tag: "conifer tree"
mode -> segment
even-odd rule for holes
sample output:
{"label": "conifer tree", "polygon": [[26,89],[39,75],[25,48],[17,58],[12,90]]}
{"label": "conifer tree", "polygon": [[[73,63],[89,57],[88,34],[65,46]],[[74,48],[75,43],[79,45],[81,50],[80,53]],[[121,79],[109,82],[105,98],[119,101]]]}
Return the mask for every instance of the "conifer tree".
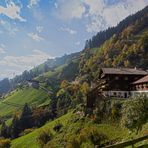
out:
{"label": "conifer tree", "polygon": [[3,122],[1,128],[1,136],[5,138],[8,138],[9,136],[8,131],[9,131],[8,127],[5,122]]}
{"label": "conifer tree", "polygon": [[29,128],[31,128],[33,124],[32,123],[32,112],[30,108],[27,103],[24,105],[24,106],[20,119],[20,126],[22,130]]}

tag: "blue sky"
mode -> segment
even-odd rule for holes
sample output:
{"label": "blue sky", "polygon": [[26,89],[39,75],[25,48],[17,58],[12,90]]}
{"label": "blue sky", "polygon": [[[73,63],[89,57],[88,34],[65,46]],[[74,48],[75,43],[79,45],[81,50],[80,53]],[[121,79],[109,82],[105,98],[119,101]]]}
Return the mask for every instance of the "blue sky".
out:
{"label": "blue sky", "polygon": [[148,0],[0,0],[0,79],[7,77],[11,78],[27,69],[28,70],[37,65],[43,62],[48,58],[52,58],[79,51],[83,49],[85,42],[85,40],[91,37],[99,31],[103,30],[110,26],[114,26],[127,16],[134,13],[148,5]]}

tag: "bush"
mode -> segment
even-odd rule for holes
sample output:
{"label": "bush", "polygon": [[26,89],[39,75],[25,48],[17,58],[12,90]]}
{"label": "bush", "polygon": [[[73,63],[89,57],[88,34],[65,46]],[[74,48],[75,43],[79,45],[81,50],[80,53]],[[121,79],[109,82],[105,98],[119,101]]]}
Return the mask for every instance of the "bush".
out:
{"label": "bush", "polygon": [[74,134],[70,136],[67,143],[66,144],[66,148],[80,148],[80,142],[78,140],[77,136]]}
{"label": "bush", "polygon": [[113,102],[111,106],[111,116],[113,120],[117,120],[120,119],[121,115],[121,111],[122,103],[117,101],[115,102]]}
{"label": "bush", "polygon": [[108,137],[103,133],[99,131],[98,130],[97,128],[92,126],[93,127],[88,127],[81,130],[79,138],[80,143],[82,144],[83,142],[87,142],[89,138],[89,140],[90,140],[92,144],[97,145],[101,145],[104,141],[108,139]]}
{"label": "bush", "polygon": [[63,126],[61,123],[57,122],[55,126],[53,127],[54,131],[59,132],[60,130]]}
{"label": "bush", "polygon": [[86,144],[89,143],[89,146],[90,144],[92,148],[93,147],[96,145],[100,146],[103,143],[107,140],[108,140],[108,137],[103,133],[99,131],[98,130],[95,126],[90,126],[86,127],[80,130],[78,135],[78,133],[76,133],[68,136],[70,137],[67,137],[67,141],[66,148],[77,148],[81,147]]}
{"label": "bush", "polygon": [[52,141],[53,135],[50,131],[51,130],[45,129],[43,130],[42,130],[37,138],[37,141],[41,148],[47,144],[51,139]]}
{"label": "bush", "polygon": [[30,133],[34,131],[34,128],[28,128],[30,129],[25,129],[21,134],[20,132],[20,136],[22,136]]}
{"label": "bush", "polygon": [[137,98],[132,100],[126,101],[123,105],[122,116],[122,120],[121,120],[123,125],[130,130],[136,130],[137,134],[138,132],[147,121],[148,119],[148,111],[147,113],[148,107],[148,99],[145,97],[139,97],[141,98]]}
{"label": "bush", "polygon": [[10,148],[11,143],[10,139],[0,139],[0,148]]}

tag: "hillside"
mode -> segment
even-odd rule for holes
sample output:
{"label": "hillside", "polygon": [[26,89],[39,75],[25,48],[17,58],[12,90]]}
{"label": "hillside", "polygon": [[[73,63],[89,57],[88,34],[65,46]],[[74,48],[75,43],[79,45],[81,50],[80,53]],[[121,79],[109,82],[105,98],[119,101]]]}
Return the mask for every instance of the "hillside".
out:
{"label": "hillside", "polygon": [[16,113],[21,111],[25,103],[27,103],[31,105],[32,106],[40,106],[45,104],[49,104],[50,100],[49,95],[48,97],[47,93],[42,90],[38,90],[31,88],[25,88],[21,89],[18,89],[12,92],[6,96],[6,98],[0,101],[0,117],[5,119],[6,120],[10,119]]}
{"label": "hillside", "polygon": [[[10,80],[6,79],[0,82],[0,91],[1,95],[0,104],[0,124],[1,128],[0,132],[0,136],[5,138],[11,143],[13,148],[25,147],[38,148],[40,144],[43,147],[70,147],[74,148],[81,147],[95,147],[95,145],[101,145],[107,142],[107,144],[112,144],[124,140],[128,140],[133,137],[138,137],[147,134],[147,106],[148,102],[146,97],[142,97],[125,100],[118,100],[114,99],[105,101],[100,101],[91,109],[86,107],[87,97],[88,92],[92,89],[92,84],[97,84],[100,70],[101,67],[120,67],[133,68],[135,67],[147,70],[148,62],[148,6],[134,15],[130,16],[114,27],[99,33],[87,42],[84,50],[78,53],[67,55],[53,59],[49,59],[44,63],[28,71],[25,71],[20,75]],[[33,79],[41,88],[35,89],[27,85],[25,81]],[[2,143],[0,137],[0,144]]]}
{"label": "hillside", "polygon": [[[32,132],[28,134],[16,139],[12,141],[12,148],[19,148],[23,146],[33,148],[37,148],[39,147],[38,142],[37,140],[40,134],[45,130],[48,134],[51,133],[53,134],[52,140],[45,145],[43,146],[48,147],[63,147],[64,141],[68,144],[65,146],[69,147],[67,146],[77,147],[76,141],[73,140],[82,140],[82,145],[85,147],[93,148],[94,146],[89,135],[90,134],[91,136],[91,131],[93,131],[92,136],[96,136],[100,134],[105,135],[108,137],[106,140],[114,141],[118,140],[123,141],[129,140],[131,135],[128,132],[128,130],[121,127],[115,124],[110,125],[108,124],[99,124],[95,123],[91,120],[89,118],[81,117],[78,115],[71,112],[53,121],[48,123],[42,127],[38,129],[36,129]],[[143,133],[147,131],[147,129],[148,125],[146,124],[141,131],[137,137],[144,134]],[[62,124],[60,131],[55,131],[54,128],[58,123]],[[136,137],[134,134],[134,138]]]}
{"label": "hillside", "polygon": [[[128,67],[132,68],[134,67],[147,69],[148,60],[147,49],[148,47],[147,43],[148,33],[147,23],[148,25],[148,6],[142,10],[133,15],[128,17],[122,21],[115,27],[110,28],[104,31],[99,32],[96,36],[93,36],[90,40],[86,42],[85,49],[80,52],[62,56],[63,57],[58,57],[54,59],[49,59],[44,63],[34,68],[29,71],[24,71],[21,75],[17,76],[8,82],[6,78],[5,81],[0,81],[0,93],[5,93],[14,88],[20,83],[24,83],[28,79],[32,79],[37,77],[43,80],[45,75],[46,80],[54,78],[55,80],[60,81],[66,79],[69,81],[73,81],[77,76],[79,80],[88,79],[89,82],[93,80],[97,79],[98,72],[100,67]],[[135,61],[136,58],[136,63]]]}
{"label": "hillside", "polygon": [[[129,26],[134,25],[131,27],[137,28],[131,33],[135,34],[142,30],[143,28],[147,27],[147,22],[148,24],[146,17],[147,19],[147,12],[148,6],[147,6],[142,10],[133,15],[131,15],[126,18],[120,22],[117,26],[108,28],[108,29],[97,33],[97,34],[92,37],[92,39],[87,40],[85,45],[85,49],[90,48],[95,48],[100,46],[107,40],[111,38],[114,34],[119,35],[123,30]],[[134,27],[135,22],[139,23],[138,22],[141,21],[141,23],[139,27],[137,24]]]}
{"label": "hillside", "polygon": [[[78,67],[77,61],[76,63],[75,60],[79,58],[79,54],[81,53],[77,52],[79,53],[74,53],[67,55],[66,55],[52,59],[48,59],[47,61],[40,65],[28,71],[27,70],[25,71],[20,75],[15,76],[14,78],[9,80],[10,79],[6,78],[5,79],[0,81],[0,98],[4,94],[10,91],[15,89],[18,85],[23,84],[24,84],[26,80],[34,79],[38,77],[46,75],[53,78],[52,76],[55,74],[57,75],[56,78],[58,80],[63,80],[63,78],[66,72],[65,71],[65,70],[68,66],[72,64],[76,67]],[[75,70],[75,74],[71,77],[70,77],[73,73],[69,76],[69,80],[74,80],[75,76],[78,72],[78,70]],[[50,75],[51,73],[51,77]]]}
{"label": "hillside", "polygon": [[[123,25],[127,20],[128,22],[128,26],[124,25],[124,27],[122,27],[122,31],[114,34],[107,40],[102,44],[97,47],[93,48],[86,48],[86,49],[82,51],[81,56],[80,65],[79,78],[83,77],[87,78],[89,82],[98,78],[99,70],[99,68],[104,67],[111,67],[120,68],[118,67],[132,68],[136,67],[138,68],[147,69],[148,61],[148,25],[147,27],[148,21],[148,7],[146,7],[146,8],[134,15],[127,18],[118,25],[118,26],[114,28],[116,29]],[[140,15],[141,18],[135,16],[139,15],[139,14],[143,14],[142,16]],[[93,37],[91,41],[95,40]],[[134,21],[128,21],[134,19]]]}

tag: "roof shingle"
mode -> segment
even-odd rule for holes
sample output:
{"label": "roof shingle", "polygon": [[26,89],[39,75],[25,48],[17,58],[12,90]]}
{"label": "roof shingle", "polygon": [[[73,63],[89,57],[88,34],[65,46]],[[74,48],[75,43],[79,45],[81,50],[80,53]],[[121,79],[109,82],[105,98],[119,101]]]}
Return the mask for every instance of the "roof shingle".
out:
{"label": "roof shingle", "polygon": [[138,84],[148,82],[148,75],[144,77],[132,83],[134,84]]}
{"label": "roof shingle", "polygon": [[102,68],[103,73],[106,74],[115,74],[130,75],[147,75],[148,73],[147,71],[142,70],[134,68],[133,69],[131,68]]}

